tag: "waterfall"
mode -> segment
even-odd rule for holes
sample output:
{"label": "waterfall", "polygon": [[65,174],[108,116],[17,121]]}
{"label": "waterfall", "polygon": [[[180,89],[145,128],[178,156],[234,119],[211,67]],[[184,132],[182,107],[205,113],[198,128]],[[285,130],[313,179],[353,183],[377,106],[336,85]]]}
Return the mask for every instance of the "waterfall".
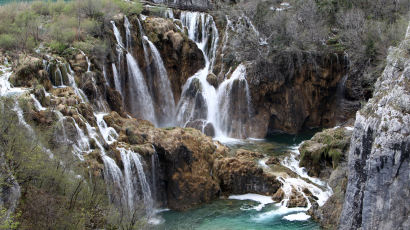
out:
{"label": "waterfall", "polygon": [[128,51],[131,47],[131,33],[130,29],[131,25],[127,17],[125,15],[124,18],[124,25],[126,33],[126,48]]}
{"label": "waterfall", "polygon": [[105,64],[103,67],[103,76],[106,83],[106,86],[109,87],[110,87],[110,83],[108,79]]}
{"label": "waterfall", "polygon": [[122,91],[121,84],[119,77],[119,75],[115,64],[113,63],[112,62],[112,66],[114,81],[114,85],[116,90],[122,95]]}
{"label": "waterfall", "polygon": [[119,135],[118,134],[113,127],[108,127],[108,126],[104,120],[104,116],[108,114],[104,113],[101,113],[99,114],[95,114],[96,120],[97,120],[97,124],[102,135],[102,136],[106,143],[111,144],[115,142]]}
{"label": "waterfall", "polygon": [[157,182],[158,180],[157,171],[159,168],[159,160],[158,155],[157,153],[154,145],[152,145],[154,152],[151,156],[151,165],[152,183],[152,197],[155,199],[157,199]]}
{"label": "waterfall", "polygon": [[155,114],[154,107],[151,95],[148,90],[144,77],[136,61],[132,55],[128,53],[126,56],[128,67],[129,74],[131,75],[129,84],[130,98],[133,99],[130,106],[131,108],[131,113],[140,118],[150,121],[155,124],[157,124]]}
{"label": "waterfall", "polygon": [[148,38],[149,37],[144,36],[143,38],[149,45],[157,71],[157,74],[155,79],[156,87],[155,91],[157,94],[158,106],[160,109],[160,113],[158,117],[158,122],[160,126],[172,125],[173,121],[173,118],[175,107],[174,97],[168,75],[161,57],[159,52],[155,46]]}
{"label": "waterfall", "polygon": [[91,62],[86,54],[81,50],[79,50],[82,55],[86,58],[87,66],[87,72],[91,72]]}
{"label": "waterfall", "polygon": [[245,125],[251,117],[251,102],[249,88],[248,84],[246,80],[246,67],[241,64],[237,68],[232,74],[231,79],[226,80],[219,86],[217,95],[218,99],[218,110],[221,111],[220,116],[217,117],[216,126],[220,128],[224,135],[232,137],[236,137],[240,138],[248,135],[247,134]]}
{"label": "waterfall", "polygon": [[204,55],[206,64],[204,69],[200,70],[185,83],[181,97],[177,107],[176,118],[178,125],[184,126],[190,121],[201,119],[205,119],[215,127],[215,137],[223,141],[226,137],[245,138],[249,136],[245,128],[250,116],[251,102],[249,88],[246,79],[246,69],[243,64],[239,65],[232,75],[231,79],[226,79],[216,90],[207,80],[208,74],[212,72],[215,60],[219,37],[218,31],[212,16],[204,13],[192,12],[181,12],[181,22],[188,30],[188,37],[193,40],[202,51]]}
{"label": "waterfall", "polygon": [[[114,33],[117,43],[116,52],[117,50],[118,60],[118,70],[117,68],[115,64],[116,63],[112,63],[112,67],[114,80],[114,85],[116,90],[123,96],[124,96],[123,94],[120,76],[120,72],[119,71],[121,70],[120,66],[121,66],[124,46],[121,35],[114,21],[111,21],[112,26],[113,24],[113,29]],[[124,101],[124,97],[123,98]]]}
{"label": "waterfall", "polygon": [[75,81],[74,74],[75,74],[73,70],[72,69],[68,62],[65,67],[67,71],[67,67],[68,67],[68,71],[65,72],[67,72],[68,80],[70,85],[74,90],[74,91],[80,98],[82,103],[87,102],[88,102],[88,100],[84,92],[80,89],[78,87]]}
{"label": "waterfall", "polygon": [[34,94],[30,94],[31,99],[32,97],[33,103],[37,111],[41,111],[46,110],[46,107],[45,109],[37,99]]}
{"label": "waterfall", "polygon": [[[151,190],[147,181],[141,161],[139,154],[136,153],[130,150],[127,150],[123,148],[118,148],[121,154],[121,156],[124,166],[124,184],[127,191],[127,195],[128,203],[130,210],[134,210],[136,204],[138,204],[138,194],[135,194],[138,188],[141,188],[142,198],[145,206],[146,212],[149,215],[153,214],[153,200],[151,194]],[[139,180],[134,176],[133,176],[136,172]]]}
{"label": "waterfall", "polygon": [[117,207],[123,207],[124,203],[125,204],[127,208],[127,203],[126,193],[124,189],[125,187],[122,185],[124,184],[122,172],[113,159],[105,155],[102,156],[102,157],[104,165],[104,180],[106,183],[109,196],[111,202],[117,205]]}
{"label": "waterfall", "polygon": [[117,43],[117,45],[121,47],[122,48],[124,48],[124,46],[120,32],[116,26],[115,22],[113,21],[111,21],[111,23],[113,26],[113,30]]}

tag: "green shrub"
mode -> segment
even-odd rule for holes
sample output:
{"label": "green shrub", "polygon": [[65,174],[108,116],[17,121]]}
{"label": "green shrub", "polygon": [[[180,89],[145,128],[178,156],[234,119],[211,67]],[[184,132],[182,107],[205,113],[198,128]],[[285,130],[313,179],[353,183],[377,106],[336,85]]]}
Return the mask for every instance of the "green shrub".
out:
{"label": "green shrub", "polygon": [[16,48],[17,42],[14,35],[8,34],[0,34],[0,48],[6,49],[11,49]]}
{"label": "green shrub", "polygon": [[53,41],[49,44],[50,48],[54,51],[53,52],[59,53],[63,53],[65,49],[69,48],[68,47],[67,45],[62,43],[58,41]]}

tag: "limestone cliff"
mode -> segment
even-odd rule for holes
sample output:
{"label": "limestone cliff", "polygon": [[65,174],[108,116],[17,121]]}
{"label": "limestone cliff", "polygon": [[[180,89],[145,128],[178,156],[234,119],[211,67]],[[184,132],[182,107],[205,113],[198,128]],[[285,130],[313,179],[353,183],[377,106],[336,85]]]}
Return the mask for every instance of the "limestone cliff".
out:
{"label": "limestone cliff", "polygon": [[410,26],[405,39],[398,47],[390,49],[385,70],[376,83],[373,98],[357,113],[354,131],[351,141],[348,166],[349,170],[349,176],[345,200],[340,221],[339,229],[410,229],[409,209],[410,205],[409,181],[410,159],[410,140],[409,136],[410,118]]}

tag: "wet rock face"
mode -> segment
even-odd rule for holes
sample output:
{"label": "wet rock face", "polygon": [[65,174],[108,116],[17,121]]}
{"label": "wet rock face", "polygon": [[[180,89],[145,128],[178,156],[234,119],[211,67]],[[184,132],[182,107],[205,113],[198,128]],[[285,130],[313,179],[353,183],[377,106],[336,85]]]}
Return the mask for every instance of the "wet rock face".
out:
{"label": "wet rock face", "polygon": [[352,137],[349,154],[349,176],[344,205],[340,221],[340,229],[410,229],[409,219],[410,195],[408,191],[409,183],[410,157],[410,139],[409,135],[410,119],[410,95],[408,87],[410,83],[410,26],[404,41],[396,48],[390,48],[386,67],[381,77],[377,80],[373,98],[357,113],[354,132]]}
{"label": "wet rock face", "polygon": [[337,121],[333,118],[336,116],[334,106],[337,102],[336,93],[338,85],[346,72],[344,60],[341,55],[308,54],[306,53],[299,54],[282,52],[275,57],[274,63],[263,63],[258,66],[254,66],[249,72],[248,77],[248,81],[251,92],[252,102],[255,109],[254,128],[253,132],[255,136],[263,137],[267,134],[279,131],[295,134],[304,128],[322,126],[334,126]]}

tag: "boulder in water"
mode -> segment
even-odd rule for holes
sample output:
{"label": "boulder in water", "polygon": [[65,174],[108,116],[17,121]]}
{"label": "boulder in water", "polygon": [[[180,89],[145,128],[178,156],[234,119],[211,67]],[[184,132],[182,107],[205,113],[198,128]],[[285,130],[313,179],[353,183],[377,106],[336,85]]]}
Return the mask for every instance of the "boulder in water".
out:
{"label": "boulder in water", "polygon": [[218,87],[218,80],[216,75],[212,73],[209,73],[207,76],[206,81],[207,79],[208,83],[216,88]]}
{"label": "boulder in water", "polygon": [[198,120],[191,121],[186,124],[186,127],[190,127],[198,130],[204,133],[205,135],[213,137],[215,136],[215,130],[213,124],[205,120],[200,119],[196,119]]}

